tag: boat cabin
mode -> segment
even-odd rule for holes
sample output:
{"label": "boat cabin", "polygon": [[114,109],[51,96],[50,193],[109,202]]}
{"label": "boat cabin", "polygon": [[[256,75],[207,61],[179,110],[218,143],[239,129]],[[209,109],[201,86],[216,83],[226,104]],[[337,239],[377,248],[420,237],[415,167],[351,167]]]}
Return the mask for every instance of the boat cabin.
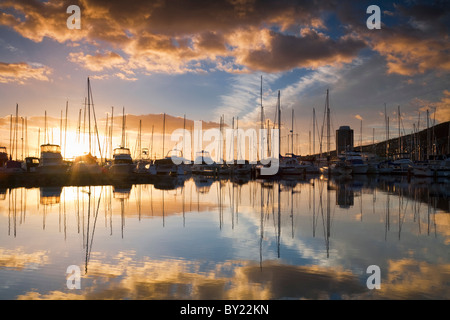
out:
{"label": "boat cabin", "polygon": [[119,148],[114,149],[113,156],[114,164],[131,164],[133,163],[130,150],[128,149],[130,148],[121,147]]}

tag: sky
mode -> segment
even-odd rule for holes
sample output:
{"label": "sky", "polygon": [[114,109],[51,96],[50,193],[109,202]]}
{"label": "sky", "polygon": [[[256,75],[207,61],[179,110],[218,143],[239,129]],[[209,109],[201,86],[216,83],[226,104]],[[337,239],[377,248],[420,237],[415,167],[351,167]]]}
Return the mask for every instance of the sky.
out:
{"label": "sky", "polygon": [[[362,140],[363,144],[385,140],[385,108],[390,120],[391,137],[396,136],[399,108],[402,134],[410,134],[416,128],[425,128],[428,109],[431,123],[450,121],[450,22],[450,4],[445,1],[285,1],[239,0],[220,1],[200,0],[149,1],[63,0],[1,0],[0,8],[0,144],[10,146],[10,118],[19,108],[19,117],[27,118],[27,139],[30,151],[43,141],[43,117],[46,112],[50,127],[46,139],[63,145],[60,123],[68,107],[68,131],[67,154],[82,151],[77,145],[82,141],[76,133],[87,92],[87,77],[90,79],[98,131],[106,132],[106,119],[114,111],[114,146],[121,141],[121,114],[126,112],[128,121],[126,127],[129,142],[134,145],[138,130],[138,119],[142,119],[142,137],[145,146],[150,146],[152,127],[157,135],[161,132],[161,117],[151,116],[165,113],[170,116],[218,123],[222,115],[226,125],[231,126],[233,118],[243,127],[259,128],[261,104],[261,89],[265,120],[274,121],[278,90],[281,102],[282,137],[286,136],[291,128],[293,110],[294,116],[295,152],[304,155],[311,151],[309,134],[313,129],[313,108],[316,115],[316,153],[323,120],[328,89],[332,133],[344,124],[355,130],[355,144]],[[380,7],[380,29],[370,29],[367,24],[374,12],[366,10],[371,4]],[[73,12],[66,9],[72,4],[80,8],[79,19],[74,20]],[[68,22],[80,21],[80,29],[69,28]]]}

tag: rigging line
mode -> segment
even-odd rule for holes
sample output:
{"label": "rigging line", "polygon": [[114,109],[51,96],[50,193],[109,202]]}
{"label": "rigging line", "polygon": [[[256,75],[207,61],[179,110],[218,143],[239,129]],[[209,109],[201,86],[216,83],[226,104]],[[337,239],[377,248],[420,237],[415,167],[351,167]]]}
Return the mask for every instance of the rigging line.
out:
{"label": "rigging line", "polygon": [[102,154],[100,140],[98,130],[96,117],[94,105],[93,101],[92,92],[91,93],[91,98],[93,111],[94,119],[94,124],[97,137],[99,151],[100,155],[101,160],[102,158]]}

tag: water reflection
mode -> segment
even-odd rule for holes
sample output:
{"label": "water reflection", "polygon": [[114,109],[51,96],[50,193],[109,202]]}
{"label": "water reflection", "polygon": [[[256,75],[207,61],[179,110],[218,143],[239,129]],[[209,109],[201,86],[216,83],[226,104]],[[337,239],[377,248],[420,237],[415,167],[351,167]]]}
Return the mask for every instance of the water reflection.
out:
{"label": "water reflection", "polygon": [[[47,188],[17,188],[0,190],[0,267],[0,278],[5,284],[0,290],[1,299],[106,299],[282,299],[286,298],[325,299],[394,299],[449,298],[450,265],[448,251],[450,242],[449,181],[410,180],[403,178],[365,177],[350,179],[328,179],[311,175],[303,179],[280,180],[224,179],[193,177],[167,177],[153,184],[57,187]],[[65,269],[72,264],[83,266],[82,290],[74,291],[66,288]],[[382,290],[371,291],[366,286],[366,268],[374,263],[382,269]],[[23,281],[27,274],[33,274],[34,283]]]}

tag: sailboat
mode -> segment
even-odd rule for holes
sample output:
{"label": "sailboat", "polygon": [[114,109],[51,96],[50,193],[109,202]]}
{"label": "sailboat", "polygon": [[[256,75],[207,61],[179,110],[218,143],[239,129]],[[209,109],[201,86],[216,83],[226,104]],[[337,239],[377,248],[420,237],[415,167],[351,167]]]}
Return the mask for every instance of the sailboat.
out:
{"label": "sailboat", "polygon": [[[9,160],[6,161],[6,166],[3,171],[4,171],[9,174],[13,174],[23,173],[24,171],[22,167],[22,161],[18,160],[18,117],[18,104],[16,104],[16,112],[14,124],[14,128],[13,130],[13,125],[12,114],[11,116],[11,120],[10,135],[14,134],[14,138],[10,138],[11,143],[12,145],[11,150],[11,154]],[[15,160],[11,159],[14,152],[15,149]]]}
{"label": "sailboat", "polygon": [[385,161],[379,163],[378,166],[378,173],[381,174],[390,174],[393,172],[393,168],[391,163],[389,160],[389,149],[390,145],[389,132],[390,132],[389,125],[389,117],[387,116],[386,105],[385,103],[385,131],[386,129],[385,136],[385,142],[386,140],[385,147]]}
{"label": "sailboat", "polygon": [[[68,170],[68,167],[63,160],[60,145],[47,143],[40,146],[40,155],[39,164],[36,168],[36,173],[42,175],[50,175],[54,177],[60,175],[66,174]],[[45,139],[47,139],[47,114],[45,111]]]}
{"label": "sailboat", "polygon": [[318,161],[319,169],[321,174],[326,175],[350,175],[352,171],[351,167],[347,164],[341,159],[336,160],[332,163],[330,160],[330,118],[329,95],[329,89],[327,89],[326,96],[326,100],[324,116],[324,123],[326,119],[327,139],[327,148],[326,157],[323,156],[322,148],[323,136],[323,131],[324,125],[322,125],[322,132],[320,136],[320,157]]}
{"label": "sailboat", "polygon": [[171,176],[180,175],[184,175],[184,170],[182,165],[175,164],[174,159],[178,157],[181,163],[183,157],[181,151],[179,156],[178,154],[178,150],[171,150],[166,156],[165,158],[155,160],[152,165],[153,170],[149,172],[158,175],[173,175]]}
{"label": "sailboat", "polygon": [[[90,81],[88,76],[87,83],[87,88],[88,92],[87,101],[89,125],[89,153],[76,157],[71,167],[71,178],[77,178],[86,177],[91,178],[96,177],[104,173],[98,162],[98,158],[92,155],[91,144],[91,123],[90,119],[91,111],[91,104],[93,109],[93,103]],[[92,110],[95,118],[95,110]],[[96,124],[94,128],[97,128]]]}
{"label": "sailboat", "polygon": [[[280,157],[280,171],[281,175],[300,175],[305,173],[305,166],[300,164],[297,156],[294,155],[293,148],[293,128],[294,114],[294,110],[292,110],[292,127],[290,132],[292,133],[291,146],[292,151],[289,155],[289,152],[285,157],[281,156]],[[280,102],[278,102],[279,112],[280,119],[279,120],[281,124],[281,109]]]}
{"label": "sailboat", "polygon": [[64,162],[61,153],[61,148],[59,145],[46,143],[40,146],[40,157],[39,164],[36,168],[36,173],[40,174],[51,175],[59,175],[67,173],[68,167]]}
{"label": "sailboat", "polygon": [[351,151],[346,151],[339,155],[339,156],[343,161],[351,167],[353,175],[354,174],[366,174],[368,170],[368,163],[364,162],[363,158],[359,152]]}
{"label": "sailboat", "polygon": [[125,175],[129,175],[133,173],[135,166],[132,159],[130,149],[125,146],[125,115],[123,110],[122,134],[122,142],[121,146],[113,150],[113,160],[112,164],[109,169],[109,174],[113,177],[121,177]]}
{"label": "sailboat", "polygon": [[362,121],[361,119],[360,140],[360,148],[361,148],[360,152],[354,151],[345,151],[341,153],[341,154],[337,156],[342,159],[350,166],[352,170],[352,174],[366,174],[368,171],[369,167],[368,163],[365,162],[362,155]]}
{"label": "sailboat", "polygon": [[215,175],[217,171],[218,167],[211,157],[209,152],[204,150],[203,150],[196,152],[196,157],[193,165],[192,166],[192,173],[194,174],[205,175]]}
{"label": "sailboat", "polygon": [[[178,165],[175,163],[183,163],[184,161],[183,155],[181,151],[175,149],[173,150],[169,150],[165,157],[158,159],[154,160],[149,169],[150,174],[164,176],[169,176],[184,175],[184,170],[182,165]],[[163,117],[163,134],[162,149],[163,155],[165,150],[164,148],[165,144],[165,129],[166,115],[164,112]]]}

